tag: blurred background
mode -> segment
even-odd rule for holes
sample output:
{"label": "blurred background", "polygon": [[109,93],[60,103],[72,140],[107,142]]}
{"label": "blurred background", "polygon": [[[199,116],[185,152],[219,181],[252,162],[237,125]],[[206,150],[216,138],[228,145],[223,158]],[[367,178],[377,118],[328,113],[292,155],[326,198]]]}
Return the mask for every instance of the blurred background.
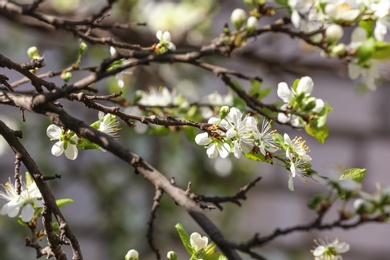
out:
{"label": "blurred background", "polygon": [[[219,57],[206,58],[210,62],[265,79],[263,85],[275,87],[265,101],[269,103],[279,101],[276,95],[276,85],[283,80],[291,85],[295,79],[308,74],[315,82],[313,96],[328,102],[334,109],[327,119],[331,137],[322,145],[301,131],[282,126],[274,125],[281,132],[287,132],[291,136],[303,136],[311,150],[313,169],[324,175],[346,168],[358,167],[367,168],[367,175],[363,183],[363,189],[372,193],[379,181],[384,188],[390,185],[390,110],[389,65],[382,64],[383,83],[375,92],[365,92],[349,79],[345,62],[322,57],[319,51],[285,35],[267,34],[247,42],[247,46],[233,52],[231,58]],[[96,150],[80,151],[78,159],[72,162],[63,156],[55,157],[49,152],[53,144],[45,134],[50,122],[46,117],[26,112],[26,122],[22,123],[19,109],[1,106],[0,118],[15,128],[23,131],[22,141],[43,172],[48,175],[61,174],[61,178],[49,182],[56,199],[72,197],[76,203],[65,205],[62,210],[80,243],[85,259],[123,259],[128,249],[138,249],[141,259],[154,259],[146,239],[147,222],[154,195],[154,187],[140,176],[134,174],[133,169],[109,153]],[[245,158],[238,160],[231,156],[227,159],[208,159],[204,149],[181,131],[164,133],[150,129],[146,134],[139,134],[122,123],[119,140],[122,144],[143,157],[168,177],[175,177],[177,185],[185,189],[188,182],[192,181],[192,191],[199,194],[225,196],[234,194],[243,186],[260,175],[262,179],[250,192],[241,207],[231,204],[224,205],[223,211],[214,210],[206,212],[228,239],[235,241],[247,241],[257,232],[264,236],[278,229],[307,223],[316,217],[306,206],[306,202],[313,194],[327,191],[322,186],[311,181],[305,184],[296,177],[294,193],[287,189],[288,172],[281,167],[253,162]],[[186,50],[206,44],[220,34],[232,11],[238,7],[245,8],[241,1],[182,1],[122,0],[115,4],[107,22],[146,22],[148,26],[136,26],[127,30],[112,30],[114,38],[148,47],[157,42],[154,34],[158,29],[171,31],[172,39],[179,50]],[[2,54],[16,62],[28,62],[26,50],[35,44],[45,58],[46,65],[40,72],[59,71],[71,65],[77,58],[79,39],[64,31],[51,31],[40,23],[17,16],[10,17],[0,10],[0,49]],[[384,260],[389,256],[390,224],[367,224],[348,231],[337,229],[320,232],[315,231],[295,233],[275,240],[257,251],[269,259],[312,259],[313,239],[320,237],[337,238],[350,244],[352,249],[343,258],[359,260]],[[135,90],[146,90],[150,86],[175,88],[184,96],[194,102],[215,91],[226,94],[228,89],[221,81],[210,73],[185,64],[153,64],[146,67],[137,68],[124,74],[124,87],[120,89],[114,77],[94,85],[102,94],[122,90],[126,99],[132,100]],[[167,251],[176,250],[180,259],[188,259],[174,227],[176,223],[182,223],[189,233],[196,231],[205,234],[182,209],[165,195],[155,221],[154,237],[164,259]],[[19,225],[16,220],[0,216],[0,259],[35,259],[35,251],[24,246],[24,236],[29,234],[27,229]],[[72,19],[80,19],[100,9],[106,1],[69,0],[48,0],[40,7],[42,11]],[[4,183],[14,174],[14,156],[10,148],[0,144],[0,182]],[[97,113],[76,102],[61,100],[66,110],[76,117],[90,124],[97,120]],[[80,66],[94,66],[110,55],[109,46],[90,46]],[[12,82],[22,78],[19,74],[0,67],[0,72],[8,76]],[[71,83],[88,74],[84,72],[74,73]],[[330,221],[337,217],[337,211],[333,211],[325,218]],[[63,80],[56,77],[49,79],[61,86]],[[19,90],[31,90],[31,85],[25,84]],[[264,25],[274,19],[264,18],[260,24]],[[97,35],[106,36],[106,32],[97,31]],[[350,37],[347,30],[345,40]],[[244,255],[242,259],[251,259]]]}

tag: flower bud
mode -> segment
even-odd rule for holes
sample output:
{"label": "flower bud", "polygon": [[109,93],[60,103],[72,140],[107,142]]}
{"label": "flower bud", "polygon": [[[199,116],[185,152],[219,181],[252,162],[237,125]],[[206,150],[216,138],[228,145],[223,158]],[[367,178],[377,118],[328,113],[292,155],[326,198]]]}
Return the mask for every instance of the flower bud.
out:
{"label": "flower bud", "polygon": [[167,256],[168,260],[177,260],[178,259],[177,254],[173,251],[169,251],[167,254]]}
{"label": "flower bud", "polygon": [[32,59],[40,59],[41,57],[38,52],[38,48],[35,46],[30,47],[27,51],[27,53],[31,60]]}
{"label": "flower bud", "polygon": [[252,16],[250,16],[247,21],[246,28],[247,32],[250,34],[252,34],[257,28],[258,21],[256,17]]}
{"label": "flower bud", "polygon": [[61,75],[61,78],[66,82],[68,82],[72,77],[72,73],[68,71],[67,72],[63,72]]}
{"label": "flower bud", "polygon": [[246,19],[246,14],[244,10],[239,8],[238,8],[234,10],[231,15],[231,21],[234,26],[235,26],[236,30],[239,30],[242,26],[244,23]]}
{"label": "flower bud", "polygon": [[86,43],[82,41],[81,41],[79,49],[79,54],[80,56],[84,55],[87,50],[88,47]]}
{"label": "flower bud", "polygon": [[125,260],[137,260],[139,259],[139,255],[137,251],[133,249],[132,249],[128,251],[125,257]]}
{"label": "flower bud", "polygon": [[339,40],[340,40],[343,35],[343,29],[340,25],[334,24],[330,24],[326,29],[325,33],[327,42],[333,44],[331,43],[335,43]]}
{"label": "flower bud", "polygon": [[219,115],[221,119],[225,118],[229,113],[230,112],[230,108],[227,106],[222,106],[219,111]]}
{"label": "flower bud", "polygon": [[346,47],[345,44],[341,43],[332,48],[331,53],[334,56],[341,56],[345,54],[347,50],[346,51]]}

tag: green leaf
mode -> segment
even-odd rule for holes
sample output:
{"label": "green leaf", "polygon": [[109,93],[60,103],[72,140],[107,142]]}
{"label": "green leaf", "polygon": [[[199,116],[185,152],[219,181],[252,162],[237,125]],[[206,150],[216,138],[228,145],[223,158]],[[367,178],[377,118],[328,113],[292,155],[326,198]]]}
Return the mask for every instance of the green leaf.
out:
{"label": "green leaf", "polygon": [[318,205],[322,202],[323,198],[322,194],[318,193],[318,194],[313,195],[309,200],[307,203],[308,208],[309,208],[313,210],[317,209]]}
{"label": "green leaf", "polygon": [[269,160],[270,159],[266,159],[264,155],[261,152],[253,153],[253,151],[249,152],[251,153],[244,153],[245,157],[246,157],[251,160],[262,162],[268,162]]}
{"label": "green leaf", "polygon": [[372,37],[373,33],[373,22],[371,21],[364,20],[366,21],[360,21],[359,23],[359,27],[360,27],[366,30],[367,34],[367,38]]}
{"label": "green leaf", "polygon": [[266,97],[270,94],[273,89],[272,87],[268,87],[268,88],[263,89],[265,90],[260,90],[258,100],[260,100]]}
{"label": "green leaf", "polygon": [[245,91],[245,90],[236,80],[232,80],[233,85],[240,90]]}
{"label": "green leaf", "polygon": [[306,132],[310,135],[316,138],[320,143],[324,143],[329,134],[329,131],[327,126],[325,125],[321,127],[317,128],[318,127],[314,127],[309,124],[308,123],[305,127]]}
{"label": "green leaf", "polygon": [[244,111],[246,108],[246,104],[244,100],[238,97],[234,97],[233,102],[233,107],[235,107],[242,111]]}
{"label": "green leaf", "polygon": [[351,179],[357,182],[361,183],[363,180],[366,174],[367,169],[357,168],[352,168],[344,171],[343,172],[340,178],[341,179]]}
{"label": "green leaf", "polygon": [[71,198],[63,198],[65,199],[60,199],[56,200],[56,203],[58,207],[61,207],[68,203],[70,203],[74,204],[74,200]]}
{"label": "green leaf", "polygon": [[316,125],[318,128],[324,126],[326,123],[327,117],[328,115],[333,109],[326,101],[325,105],[325,109],[323,109],[319,115],[320,117],[315,120],[317,120]]}
{"label": "green leaf", "polygon": [[22,220],[21,216],[20,215],[17,219],[17,221],[21,226],[28,227],[28,223],[27,223],[23,221]]}
{"label": "green leaf", "polygon": [[208,255],[209,255],[213,254],[216,248],[216,244],[214,242],[210,243],[210,244],[206,246],[205,250],[205,254]]}
{"label": "green leaf", "polygon": [[251,88],[249,92],[249,95],[252,96],[258,94],[260,91],[261,86],[262,82],[256,80],[252,80],[251,83]]}
{"label": "green leaf", "polygon": [[390,58],[390,43],[381,41],[377,41],[375,44],[375,53],[373,53],[372,58],[375,59],[381,60],[385,60]]}
{"label": "green leaf", "polygon": [[175,225],[175,227],[177,230],[181,240],[188,253],[191,255],[194,253],[192,248],[191,245],[190,241],[190,237],[186,230],[185,231],[184,227],[179,223]]}
{"label": "green leaf", "polygon": [[298,84],[300,80],[301,79],[296,79],[293,83],[292,88],[295,92],[296,91]]}
{"label": "green leaf", "polygon": [[82,150],[99,149],[100,149],[100,146],[92,142],[85,138],[81,138],[78,140],[78,144],[77,144],[79,149]]}
{"label": "green leaf", "polygon": [[368,38],[357,50],[358,63],[360,66],[364,66],[369,59],[371,58],[375,51],[375,39],[373,38]]}
{"label": "green leaf", "polygon": [[215,252],[210,255],[208,255],[202,256],[202,259],[207,260],[225,260],[225,259],[227,260],[227,258],[219,252]]}

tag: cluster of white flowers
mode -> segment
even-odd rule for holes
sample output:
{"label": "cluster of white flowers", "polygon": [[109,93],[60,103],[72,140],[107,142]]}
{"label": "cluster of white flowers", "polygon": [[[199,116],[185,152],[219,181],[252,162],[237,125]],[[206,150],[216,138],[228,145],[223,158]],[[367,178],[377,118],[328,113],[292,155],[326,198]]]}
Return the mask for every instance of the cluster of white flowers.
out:
{"label": "cluster of white flowers", "polygon": [[20,194],[18,194],[16,184],[12,184],[10,180],[3,186],[6,192],[0,191],[0,198],[8,201],[1,209],[0,213],[3,215],[7,215],[12,218],[18,216],[21,209],[21,217],[22,221],[27,222],[31,221],[34,215],[35,210],[34,207],[38,208],[42,207],[41,194],[36,184],[29,175],[30,174],[26,173],[26,183],[21,181],[21,187]]}
{"label": "cluster of white flowers", "polygon": [[344,242],[339,242],[339,240],[335,239],[331,241],[325,241],[321,239],[319,240],[320,241],[314,240],[317,245],[317,246],[312,252],[315,260],[341,260],[343,259],[341,255],[339,254],[345,253],[350,250],[350,245]]}
{"label": "cluster of white flowers", "polygon": [[195,2],[189,1],[170,2],[164,1],[145,0],[137,2],[137,6],[133,10],[131,17],[140,17],[137,20],[146,22],[148,26],[152,31],[165,30],[174,31],[178,35],[182,36],[182,35],[191,31],[201,23],[208,20],[208,12],[212,5],[211,1],[205,0],[199,0]]}
{"label": "cluster of white flowers", "polygon": [[311,93],[314,85],[313,81],[310,77],[306,76],[300,79],[296,87],[289,88],[286,82],[282,82],[278,84],[277,95],[283,100],[285,104],[281,106],[281,110],[286,111],[285,113],[278,113],[278,121],[282,123],[289,123],[293,126],[298,127],[302,127],[306,124],[300,116],[288,112],[302,113],[313,112],[318,114],[324,109],[325,105],[324,101],[322,99],[318,99],[311,97]]}
{"label": "cluster of white flowers", "polygon": [[[220,114],[223,114],[222,118],[217,118],[213,117],[209,119],[208,123],[214,125],[210,132],[207,132],[199,134],[195,137],[195,142],[199,145],[205,146],[207,149],[207,154],[209,158],[215,158],[219,155],[221,158],[225,158],[232,152],[236,158],[240,158],[242,154],[251,152],[255,146],[259,148],[260,152],[265,156],[267,151],[272,153],[278,149],[273,140],[273,131],[271,131],[270,124],[268,121],[263,123],[263,128],[259,130],[257,120],[253,117],[248,115],[244,116],[240,110],[234,107],[230,109],[225,106],[220,109]],[[223,128],[226,132],[222,131]]]}
{"label": "cluster of white flowers", "polygon": [[389,27],[389,18],[388,14],[390,7],[390,1],[370,0],[371,1],[362,0],[330,0],[326,1],[322,0],[300,1],[296,0],[288,0],[288,5],[292,10],[291,21],[295,27],[303,31],[313,31],[318,29],[322,26],[335,22],[336,23],[346,23],[354,21],[361,15],[368,15],[376,22],[375,35],[376,39],[383,40],[384,35],[387,33],[387,27]]}
{"label": "cluster of white flowers", "polygon": [[[367,28],[359,27],[355,28],[351,38],[351,43],[347,45],[343,43],[337,44],[337,42],[343,35],[343,28],[339,25],[344,24],[352,24],[363,16],[366,21],[370,20],[374,22],[375,26],[371,37],[377,41],[383,41],[390,25],[390,1],[370,0],[334,0],[330,1],[318,0],[305,1],[289,0],[288,5],[292,11],[291,20],[293,25],[300,30],[307,32],[311,32],[324,27],[326,28],[325,37],[331,48],[331,54],[335,56],[343,56],[348,48],[352,54],[367,40]],[[377,62],[373,59],[369,59],[363,63],[356,58],[351,58],[349,65],[349,75],[351,79],[356,79],[361,75],[365,85],[369,90],[376,90],[375,80],[379,77]],[[321,35],[317,33],[316,37],[320,40]]]}
{"label": "cluster of white flowers", "polygon": [[181,96],[174,88],[171,92],[168,88],[164,87],[155,88],[151,87],[148,91],[139,90],[136,94],[139,98],[137,102],[137,104],[145,106],[163,106],[178,105],[181,98]]}
{"label": "cluster of white flowers", "polygon": [[[201,254],[205,252],[201,250],[205,250],[208,244],[208,238],[207,236],[203,236],[203,237],[198,233],[197,232],[193,232],[190,236],[190,244],[189,244],[193,251],[193,256],[198,254],[201,253]],[[133,249],[129,250],[125,256],[125,260],[137,260],[139,259],[139,255],[138,251],[137,251]],[[178,259],[177,256],[176,252],[170,250],[167,254],[167,259],[170,260]],[[196,258],[197,259],[201,260],[200,258]],[[191,258],[191,259],[195,259],[195,258]]]}

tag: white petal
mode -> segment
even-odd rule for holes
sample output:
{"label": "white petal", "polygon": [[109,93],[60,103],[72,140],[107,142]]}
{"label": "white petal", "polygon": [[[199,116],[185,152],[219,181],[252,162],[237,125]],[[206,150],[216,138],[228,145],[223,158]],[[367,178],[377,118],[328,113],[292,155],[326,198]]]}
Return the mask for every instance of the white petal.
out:
{"label": "white petal", "polygon": [[236,136],[236,132],[237,133],[235,129],[233,127],[229,129],[226,133],[226,137],[229,139],[230,139]]}
{"label": "white petal", "polygon": [[286,132],[284,135],[284,140],[285,144],[289,144],[288,145],[292,146],[292,142],[288,134]]}
{"label": "white petal", "polygon": [[167,31],[165,31],[162,36],[163,38],[162,39],[167,42],[170,42],[171,40],[171,34]]}
{"label": "white petal", "polygon": [[162,31],[158,31],[156,34],[157,39],[161,41],[162,39],[162,35],[163,35]]}
{"label": "white petal", "polygon": [[200,133],[202,134],[198,134],[195,138],[195,142],[199,145],[207,145],[209,144],[211,140],[208,136],[208,133]]}
{"label": "white petal", "polygon": [[62,129],[59,127],[53,124],[51,125],[47,128],[47,132],[46,132],[48,137],[54,140],[59,140],[62,135]]}
{"label": "white petal", "polygon": [[34,209],[32,205],[30,204],[28,204],[24,206],[21,213],[22,219],[22,221],[27,222],[29,222],[32,218],[34,214]]}
{"label": "white petal", "polygon": [[350,247],[349,244],[345,243],[346,242],[341,242],[334,246],[335,247],[337,252],[340,253],[344,253],[348,251],[349,251]]}
{"label": "white petal", "polygon": [[306,95],[310,95],[313,89],[314,84],[312,79],[310,77],[306,76],[304,77],[302,77],[299,82],[297,88],[297,93],[305,93]]}
{"label": "white petal", "polygon": [[291,101],[293,97],[293,94],[291,90],[285,82],[282,82],[278,84],[277,94],[283,101],[287,103]]}
{"label": "white petal", "polygon": [[316,99],[316,104],[314,108],[313,107],[313,112],[320,113],[325,106],[325,104],[323,100],[321,99]]}
{"label": "white petal", "polygon": [[299,28],[300,24],[301,18],[297,10],[294,10],[292,13],[291,17],[291,21],[295,28]]}
{"label": "white petal", "polygon": [[0,213],[3,215],[7,215],[12,218],[17,216],[19,212],[20,208],[18,204],[12,203],[6,203],[2,208]]}
{"label": "white petal", "polygon": [[316,257],[322,256],[324,253],[326,249],[324,246],[319,246],[313,251],[313,255]]}
{"label": "white petal", "polygon": [[238,142],[237,140],[234,146],[234,156],[238,159],[240,159],[242,154],[242,153],[239,147]]}
{"label": "white petal", "polygon": [[76,145],[71,145],[73,144],[68,143],[68,146],[66,150],[65,151],[65,155],[68,159],[73,160],[75,160],[77,158],[78,154],[78,150]]}
{"label": "white petal", "polygon": [[57,141],[59,142],[56,142],[53,146],[51,150],[51,153],[55,156],[59,156],[64,152],[64,148],[63,147],[64,143],[61,141]]}
{"label": "white petal", "polygon": [[110,48],[110,52],[111,56],[115,56],[117,52],[115,48],[111,46]]}
{"label": "white petal", "polygon": [[101,111],[100,112],[99,110],[98,115],[99,120],[100,120],[104,117],[105,113]]}
{"label": "white petal", "polygon": [[220,147],[218,147],[218,151],[220,156],[222,157],[220,158],[227,158],[229,156],[230,152],[230,146],[226,143],[225,143]]}
{"label": "white petal", "polygon": [[290,191],[294,191],[294,181],[292,176],[290,173],[288,183],[288,187]]}
{"label": "white petal", "polygon": [[216,148],[216,146],[217,145],[213,144],[206,150],[206,152],[209,158],[213,159],[217,157],[218,156],[218,152]]}
{"label": "white petal", "polygon": [[290,115],[291,114],[286,115],[283,113],[279,113],[278,116],[278,121],[281,123],[285,123],[289,122],[291,118]]}

